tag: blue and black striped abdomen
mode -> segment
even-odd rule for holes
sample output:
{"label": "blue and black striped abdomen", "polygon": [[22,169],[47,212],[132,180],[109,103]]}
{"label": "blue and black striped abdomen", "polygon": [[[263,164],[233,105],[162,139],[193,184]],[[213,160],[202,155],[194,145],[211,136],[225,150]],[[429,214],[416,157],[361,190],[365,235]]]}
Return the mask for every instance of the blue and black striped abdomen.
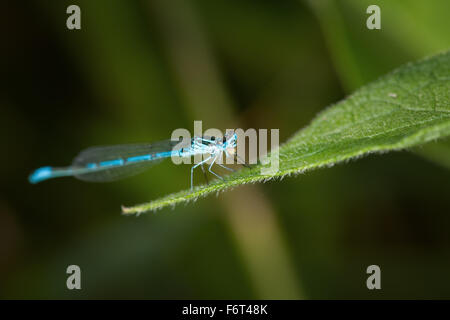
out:
{"label": "blue and black striped abdomen", "polygon": [[[141,172],[161,161],[172,156],[188,157],[194,154],[191,149],[192,139],[184,142],[181,139],[177,140],[167,140],[149,144],[135,144],[91,147],[81,152],[73,161],[71,166],[67,167],[52,167],[48,166],[37,169],[29,176],[30,183],[37,183],[46,180],[59,177],[72,176],[82,180],[96,182],[107,182],[127,177]],[[182,144],[187,144],[184,148]]]}
{"label": "blue and black striped abdomen", "polygon": [[97,182],[107,182],[127,177],[141,172],[166,158],[172,157],[172,149],[178,142],[169,140],[155,144],[136,144],[94,147],[88,148],[80,153],[74,160],[71,167],[74,173],[74,176],[81,180]]}

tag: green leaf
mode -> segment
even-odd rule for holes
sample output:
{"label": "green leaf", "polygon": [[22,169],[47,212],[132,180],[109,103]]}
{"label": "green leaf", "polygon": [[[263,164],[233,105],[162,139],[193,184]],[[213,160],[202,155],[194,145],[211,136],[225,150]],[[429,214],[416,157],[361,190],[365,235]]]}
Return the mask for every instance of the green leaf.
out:
{"label": "green leaf", "polygon": [[192,191],[182,191],[145,204],[129,207],[123,207],[123,214],[141,213],[193,200],[213,192],[218,192],[247,183],[264,181],[321,167],[334,165],[339,162],[371,153],[402,149],[422,144],[432,140],[450,135],[450,51],[413,63],[405,65],[374,82],[356,91],[353,95],[321,112],[308,126],[297,133],[287,142],[279,148],[279,171],[271,175],[261,175],[262,164],[248,169],[243,169],[227,177],[225,181],[218,180],[209,185],[199,186]]}
{"label": "green leaf", "polygon": [[[362,15],[357,13],[366,12],[366,8],[372,4],[372,0],[362,0],[358,1],[346,0],[337,2],[325,0],[326,1],[309,1],[320,22],[343,87],[351,91],[365,83],[377,78],[396,65],[437,52],[443,51],[450,47],[450,39],[447,31],[450,27],[450,20],[445,16],[450,9],[450,2],[445,0],[435,0],[426,3],[420,0],[411,0],[407,2],[383,0],[377,1],[377,5],[382,9],[382,32],[357,27],[365,24],[365,20],[369,15]],[[414,150],[416,154],[445,167],[450,167],[449,145],[442,142],[435,142],[418,148]],[[389,56],[385,54],[386,47],[391,48]]]}

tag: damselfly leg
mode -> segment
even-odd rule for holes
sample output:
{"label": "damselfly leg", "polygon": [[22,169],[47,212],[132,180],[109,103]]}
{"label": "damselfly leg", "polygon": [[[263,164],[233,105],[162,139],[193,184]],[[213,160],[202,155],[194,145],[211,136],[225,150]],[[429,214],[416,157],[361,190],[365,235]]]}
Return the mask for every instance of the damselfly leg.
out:
{"label": "damselfly leg", "polygon": [[[237,171],[236,170],[232,168],[230,168],[222,164],[218,163],[216,164],[223,168],[233,172]],[[224,152],[226,156],[227,157],[231,157],[226,150]]]}
{"label": "damselfly leg", "polygon": [[213,165],[217,159],[218,158],[218,154],[217,156],[215,156],[208,169],[208,171],[217,177],[222,180],[223,180],[225,179],[211,170],[211,169]]}
{"label": "damselfly leg", "polygon": [[202,165],[208,161],[213,157],[211,156],[209,156],[209,157],[196,164],[193,167],[192,165],[191,172],[191,192],[193,189],[193,172],[195,168]]}
{"label": "damselfly leg", "polygon": [[[251,168],[251,166],[245,163],[245,161],[240,157],[236,154],[235,153],[234,161],[235,159],[236,163],[240,164],[247,168]],[[239,160],[242,162],[237,161]]]}
{"label": "damselfly leg", "polygon": [[202,164],[201,167],[205,180],[207,185],[209,185],[208,177],[207,176],[206,172],[204,168],[204,164]]}

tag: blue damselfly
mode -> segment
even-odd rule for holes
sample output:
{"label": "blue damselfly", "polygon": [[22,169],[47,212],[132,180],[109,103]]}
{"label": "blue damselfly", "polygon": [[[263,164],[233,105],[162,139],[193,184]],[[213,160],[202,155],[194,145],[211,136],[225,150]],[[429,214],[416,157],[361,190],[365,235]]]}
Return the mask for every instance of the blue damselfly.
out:
{"label": "blue damselfly", "polygon": [[52,167],[48,166],[37,169],[29,176],[29,182],[34,184],[48,179],[69,176],[73,176],[81,180],[95,182],[108,182],[134,175],[143,171],[165,159],[170,158],[174,156],[183,158],[198,155],[204,155],[202,160],[191,167],[191,189],[193,189],[193,172],[196,167],[201,166],[206,178],[205,170],[203,165],[210,161],[208,171],[222,180],[223,178],[212,170],[212,166],[216,164],[228,170],[233,171],[233,169],[227,167],[216,160],[224,156],[234,158],[237,157],[236,149],[237,145],[237,136],[235,132],[223,138],[207,137],[195,137],[191,139],[186,147],[179,147],[183,140],[169,140],[148,144],[136,144],[109,146],[91,147],[81,152],[73,161],[71,166],[65,167]]}

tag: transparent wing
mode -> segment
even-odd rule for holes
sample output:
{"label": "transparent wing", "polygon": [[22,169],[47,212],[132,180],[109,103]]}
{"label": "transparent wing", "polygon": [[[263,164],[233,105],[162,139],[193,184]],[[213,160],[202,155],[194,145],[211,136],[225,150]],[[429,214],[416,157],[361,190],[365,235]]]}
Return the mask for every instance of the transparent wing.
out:
{"label": "transparent wing", "polygon": [[[154,159],[148,160],[142,159],[138,161],[126,161],[133,157],[140,157],[150,155],[153,157],[158,154],[170,152],[181,140],[172,141],[171,139],[159,142],[150,144],[135,144],[108,146],[91,147],[83,151],[73,160],[72,167],[75,177],[81,180],[95,182],[107,182],[117,180],[137,174],[162,161],[165,158]],[[121,160],[123,164],[109,165],[100,165],[104,162]],[[86,170],[87,166],[91,166],[91,170]]]}

